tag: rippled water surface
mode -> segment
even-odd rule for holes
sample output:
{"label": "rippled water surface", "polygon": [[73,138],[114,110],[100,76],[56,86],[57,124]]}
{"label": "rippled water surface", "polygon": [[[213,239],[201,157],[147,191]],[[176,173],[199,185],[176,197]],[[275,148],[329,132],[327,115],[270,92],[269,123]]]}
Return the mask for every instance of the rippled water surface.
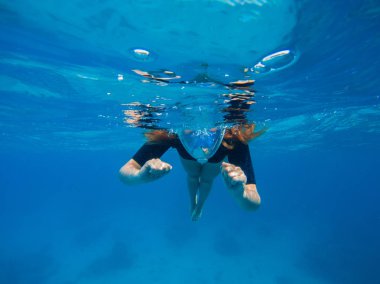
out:
{"label": "rippled water surface", "polygon": [[[140,130],[129,129],[138,126],[177,129],[192,120],[193,113],[203,113],[201,121],[211,125],[225,122],[223,112],[232,98],[227,95],[254,94],[253,102],[246,114],[247,119],[270,129],[262,141],[268,147],[314,147],[333,134],[348,135],[352,130],[359,134],[344,141],[345,147],[355,143],[365,144],[379,134],[379,103],[377,74],[379,63],[379,19],[376,1],[353,1],[323,5],[308,1],[132,1],[127,5],[120,1],[108,1],[91,4],[85,0],[59,4],[53,1],[14,1],[1,4],[1,103],[2,143],[6,148],[16,144],[33,143],[47,147],[58,144],[70,148],[120,148],[128,146],[119,142],[120,135],[139,135]],[[255,80],[255,84],[246,90],[227,85],[238,80]],[[142,76],[140,72],[146,72],[149,76]]]}

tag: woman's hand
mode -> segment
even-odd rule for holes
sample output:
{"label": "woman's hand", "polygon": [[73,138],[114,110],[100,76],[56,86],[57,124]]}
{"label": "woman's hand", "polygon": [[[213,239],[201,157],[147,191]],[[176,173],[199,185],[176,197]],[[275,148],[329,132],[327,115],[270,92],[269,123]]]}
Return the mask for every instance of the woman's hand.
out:
{"label": "woman's hand", "polygon": [[245,174],[241,168],[229,163],[223,162],[221,166],[221,172],[223,177],[226,184],[229,189],[244,189],[244,185],[246,184],[247,180],[247,178]]}
{"label": "woman's hand", "polygon": [[164,162],[159,159],[151,159],[146,162],[141,169],[139,173],[139,176],[143,179],[147,181],[150,181],[155,180],[163,176],[169,172],[172,168],[173,167],[169,164]]}
{"label": "woman's hand", "polygon": [[169,172],[173,167],[169,164],[164,162],[159,159],[153,159],[149,160],[141,167],[135,160],[131,159],[121,168],[119,172],[121,180],[127,185],[130,185],[143,183],[153,181],[161,177]]}
{"label": "woman's hand", "polygon": [[236,166],[232,164],[223,162],[221,168],[222,175],[227,186],[230,191],[234,197],[238,202],[243,209],[254,211],[260,206],[261,200],[259,195],[255,184],[246,184],[247,178],[241,168]]}

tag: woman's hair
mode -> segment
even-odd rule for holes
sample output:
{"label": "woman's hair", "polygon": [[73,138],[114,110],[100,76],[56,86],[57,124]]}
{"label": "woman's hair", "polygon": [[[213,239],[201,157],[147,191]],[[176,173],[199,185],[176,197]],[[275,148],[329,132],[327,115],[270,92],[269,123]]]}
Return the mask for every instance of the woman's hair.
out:
{"label": "woman's hair", "polygon": [[[222,143],[225,147],[229,149],[233,149],[234,145],[234,141],[239,141],[245,144],[261,135],[265,132],[266,132],[267,128],[264,128],[256,132],[254,132],[256,125],[253,123],[249,124],[246,124],[236,125],[230,128],[227,128],[225,132],[224,139]],[[228,140],[232,142],[233,143],[227,143]]]}
{"label": "woman's hair", "polygon": [[[263,134],[268,128],[264,128],[256,132],[254,132],[256,125],[252,123],[248,124],[237,125],[230,128],[227,128],[224,135],[224,139],[222,143],[226,148],[230,149],[234,149],[234,142],[239,141],[245,144]],[[178,136],[174,133],[170,132],[166,130],[152,130],[144,134],[148,141],[153,143],[157,143],[174,139]]]}
{"label": "woman's hair", "polygon": [[166,130],[151,130],[153,131],[145,132],[144,135],[148,141],[153,143],[157,143],[174,139],[176,136],[175,134],[170,132]]}

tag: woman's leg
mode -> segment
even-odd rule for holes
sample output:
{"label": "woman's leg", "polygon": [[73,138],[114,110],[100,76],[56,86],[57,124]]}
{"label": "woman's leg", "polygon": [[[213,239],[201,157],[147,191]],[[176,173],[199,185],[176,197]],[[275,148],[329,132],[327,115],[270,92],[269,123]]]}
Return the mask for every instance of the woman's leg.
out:
{"label": "woman's leg", "polygon": [[197,162],[192,160],[188,160],[181,158],[181,161],[184,168],[187,174],[187,181],[188,189],[190,200],[190,207],[191,213],[193,213],[196,207],[197,201],[197,195],[199,188],[200,184],[201,166],[202,165]]}
{"label": "woman's leg", "polygon": [[203,165],[202,165],[199,188],[199,196],[198,201],[192,215],[192,217],[194,221],[198,220],[201,216],[202,210],[205,202],[211,190],[213,182],[215,178],[220,172],[220,163],[207,163]]}

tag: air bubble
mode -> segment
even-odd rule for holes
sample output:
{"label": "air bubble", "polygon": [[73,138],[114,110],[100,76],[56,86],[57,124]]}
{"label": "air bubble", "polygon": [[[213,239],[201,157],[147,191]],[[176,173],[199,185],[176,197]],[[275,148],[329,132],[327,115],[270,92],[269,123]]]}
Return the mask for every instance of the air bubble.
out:
{"label": "air bubble", "polygon": [[133,55],[133,58],[140,61],[148,61],[152,60],[152,53],[149,51],[145,49],[139,48],[134,48],[136,49],[132,49],[131,51]]}
{"label": "air bubble", "polygon": [[264,57],[264,58],[253,67],[249,70],[254,73],[261,74],[281,70],[290,66],[296,61],[296,54],[289,50],[282,50],[269,55]]}

